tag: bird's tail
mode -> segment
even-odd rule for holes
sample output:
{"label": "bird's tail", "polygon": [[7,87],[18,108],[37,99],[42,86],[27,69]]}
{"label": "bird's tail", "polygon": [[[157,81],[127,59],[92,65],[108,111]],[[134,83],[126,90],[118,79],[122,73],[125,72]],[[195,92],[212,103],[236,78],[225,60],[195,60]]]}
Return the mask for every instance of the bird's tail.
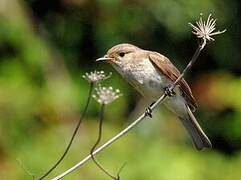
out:
{"label": "bird's tail", "polygon": [[179,117],[181,120],[184,126],[185,127],[192,138],[193,141],[195,145],[198,150],[202,150],[204,147],[209,148],[213,147],[209,139],[203,131],[190,109],[191,108],[187,107],[188,115],[186,118]]}

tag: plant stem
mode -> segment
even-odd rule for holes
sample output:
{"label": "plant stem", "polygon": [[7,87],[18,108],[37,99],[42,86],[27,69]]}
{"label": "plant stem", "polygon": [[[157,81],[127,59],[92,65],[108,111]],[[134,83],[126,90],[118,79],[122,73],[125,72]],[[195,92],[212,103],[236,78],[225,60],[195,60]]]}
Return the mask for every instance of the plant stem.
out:
{"label": "plant stem", "polygon": [[[123,130],[115,136],[102,145],[93,152],[92,154],[95,155],[100,152],[104,149],[106,148],[119,139],[127,133],[143,120],[146,116],[146,113],[143,113],[140,117]],[[91,155],[88,155],[78,163],[63,173],[56,177],[51,180],[57,180],[62,178],[70,173],[75,170],[86,162],[90,159],[91,159]],[[157,106],[163,101],[166,96],[164,93],[158,100],[157,102],[150,107],[152,111],[153,110],[154,110],[156,106]]]}
{"label": "plant stem", "polygon": [[120,178],[117,178],[108,172],[95,158],[93,153],[95,149],[98,145],[101,140],[102,136],[102,131],[104,116],[105,104],[102,104],[101,107],[99,122],[99,130],[98,137],[96,141],[96,142],[91,149],[90,154],[93,161],[102,171],[113,179],[115,180]]}
{"label": "plant stem", "polygon": [[192,58],[188,64],[177,79],[175,81],[172,85],[170,89],[171,90],[173,90],[179,81],[183,78],[186,73],[193,65],[196,61],[198,57],[200,54],[200,53],[205,46],[206,45],[206,41],[204,39],[201,44],[202,45],[199,45],[194,54]]}
{"label": "plant stem", "polygon": [[64,152],[57,162],[43,175],[39,178],[37,179],[41,180],[43,179],[51,173],[61,162],[65,157],[67,154],[70,148],[77,133],[81,123],[83,119],[84,118],[87,111],[88,107],[89,106],[92,94],[94,85],[93,83],[90,83],[89,91],[87,101],[85,107],[79,120],[72,135],[68,145]]}

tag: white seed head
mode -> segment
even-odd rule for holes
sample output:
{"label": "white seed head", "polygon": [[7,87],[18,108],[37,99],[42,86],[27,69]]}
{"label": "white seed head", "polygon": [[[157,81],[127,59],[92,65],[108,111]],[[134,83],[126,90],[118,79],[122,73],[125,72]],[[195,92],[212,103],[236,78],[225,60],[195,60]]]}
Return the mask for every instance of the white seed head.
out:
{"label": "white seed head", "polygon": [[99,87],[95,88],[96,94],[93,95],[93,97],[97,102],[101,104],[105,104],[105,105],[110,103],[118,98],[122,95],[119,90],[120,89],[115,89],[115,90],[111,87],[105,87],[97,86]]}
{"label": "white seed head", "polygon": [[89,72],[91,73],[86,72],[85,75],[81,76],[88,81],[90,83],[97,83],[101,81],[105,80],[111,76],[112,74],[113,73],[109,73],[109,75],[106,75],[104,71],[96,71],[92,72]]}
{"label": "white seed head", "polygon": [[199,21],[196,21],[196,26],[190,23],[189,24],[193,29],[192,33],[196,35],[198,38],[202,38],[206,43],[206,40],[211,41],[211,40],[214,41],[215,39],[210,36],[212,36],[224,33],[226,30],[226,29],[222,31],[218,31],[214,32],[216,24],[216,19],[211,18],[211,16],[212,14],[209,15],[207,21],[203,21],[202,18],[202,14],[200,14],[200,18]]}

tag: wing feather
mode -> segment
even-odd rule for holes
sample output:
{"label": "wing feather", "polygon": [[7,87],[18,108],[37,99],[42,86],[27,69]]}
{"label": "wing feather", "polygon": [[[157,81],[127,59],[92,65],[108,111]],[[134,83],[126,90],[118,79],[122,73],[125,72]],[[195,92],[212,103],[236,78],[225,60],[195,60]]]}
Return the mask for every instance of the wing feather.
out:
{"label": "wing feather", "polygon": [[[180,74],[179,70],[174,66],[168,58],[164,56],[159,53],[155,52],[150,52],[149,57],[150,60],[161,72],[163,74],[172,81],[174,82],[179,76]],[[184,78],[182,78],[178,83],[179,86],[186,100],[188,105],[192,111],[195,111],[196,107],[197,109],[197,104],[195,99],[192,93],[190,88]]]}

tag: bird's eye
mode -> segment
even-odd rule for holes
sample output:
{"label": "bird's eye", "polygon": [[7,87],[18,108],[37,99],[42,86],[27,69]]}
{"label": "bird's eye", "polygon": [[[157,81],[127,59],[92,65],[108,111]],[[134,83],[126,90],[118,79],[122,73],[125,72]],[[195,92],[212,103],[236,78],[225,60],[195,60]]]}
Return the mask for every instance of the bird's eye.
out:
{"label": "bird's eye", "polygon": [[120,57],[124,57],[125,55],[125,53],[124,52],[120,52],[119,55]]}

